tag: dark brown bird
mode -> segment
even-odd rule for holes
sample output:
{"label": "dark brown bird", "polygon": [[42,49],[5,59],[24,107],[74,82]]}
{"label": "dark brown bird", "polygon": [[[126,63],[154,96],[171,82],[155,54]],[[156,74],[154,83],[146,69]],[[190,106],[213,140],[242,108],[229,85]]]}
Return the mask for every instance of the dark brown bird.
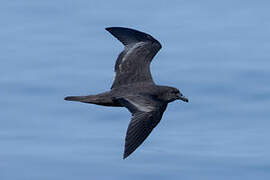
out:
{"label": "dark brown bird", "polygon": [[133,114],[127,130],[125,141],[124,159],[137,149],[148,136],[158,123],[159,123],[166,108],[169,103],[175,100],[180,100],[188,102],[187,98],[183,96],[177,88],[166,86],[160,86],[155,84],[152,78],[150,70],[150,64],[153,58],[162,47],[158,41],[148,34],[132,29],[120,27],[110,27],[105,29],[110,32],[115,37],[124,44],[125,47],[116,60],[115,68],[115,77],[110,91],[95,95],[79,96],[70,96],[65,98],[65,100],[72,101],[76,101],[106,106],[125,107]]}

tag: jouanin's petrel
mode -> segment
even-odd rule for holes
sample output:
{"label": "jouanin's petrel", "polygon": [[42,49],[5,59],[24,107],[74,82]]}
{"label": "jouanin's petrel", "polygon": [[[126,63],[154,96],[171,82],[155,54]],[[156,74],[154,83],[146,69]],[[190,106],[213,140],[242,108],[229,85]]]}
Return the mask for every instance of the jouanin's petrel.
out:
{"label": "jouanin's petrel", "polygon": [[150,70],[150,64],[153,58],[162,47],[158,41],[148,34],[132,29],[120,27],[110,27],[105,29],[110,32],[114,36],[123,43],[125,47],[118,57],[115,64],[115,78],[110,91],[109,91],[95,95],[79,96],[70,96],[65,98],[65,100],[72,101],[76,101],[106,106],[122,107],[126,108],[133,114],[126,133],[125,144],[125,148],[123,157],[124,159],[130,155],[148,136],[155,127],[160,121],[168,103],[178,99],[183,101],[188,102],[187,98],[183,96],[181,92],[177,88],[166,86],[160,86],[155,84],[152,78]]}

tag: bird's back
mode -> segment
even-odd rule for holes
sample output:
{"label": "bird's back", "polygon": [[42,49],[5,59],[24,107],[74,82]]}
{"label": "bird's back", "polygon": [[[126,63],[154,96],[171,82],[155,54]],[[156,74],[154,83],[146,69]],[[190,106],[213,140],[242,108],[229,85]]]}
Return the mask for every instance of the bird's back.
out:
{"label": "bird's back", "polygon": [[151,94],[153,95],[159,93],[161,89],[160,86],[158,86],[152,83],[148,83],[140,82],[141,83],[136,83],[124,85],[118,88],[115,88],[111,90],[113,96],[124,96],[138,94]]}

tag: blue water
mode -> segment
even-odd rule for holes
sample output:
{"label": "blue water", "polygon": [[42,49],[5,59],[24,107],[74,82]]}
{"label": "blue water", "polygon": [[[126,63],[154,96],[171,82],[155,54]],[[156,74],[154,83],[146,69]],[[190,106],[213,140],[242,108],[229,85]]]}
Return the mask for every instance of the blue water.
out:
{"label": "blue water", "polygon": [[[231,1],[145,1],[141,0],[131,1],[113,1],[30,0],[2,0],[0,8],[0,95],[0,180],[83,180],[96,179],[101,180],[122,179],[139,180],[143,179],[220,180],[270,180],[270,121],[270,52],[270,22],[269,1]],[[110,88],[112,82],[114,62],[123,46],[104,29],[108,26],[122,26],[135,28],[150,33],[162,43],[163,47],[156,57],[151,66],[154,79],[157,84],[176,86],[190,99],[190,103],[178,102],[170,103],[161,122],[142,146],[137,149],[128,159],[122,160],[125,133],[131,115],[125,108],[112,108],[76,103],[67,102],[62,99],[68,95],[82,95],[102,92]]]}

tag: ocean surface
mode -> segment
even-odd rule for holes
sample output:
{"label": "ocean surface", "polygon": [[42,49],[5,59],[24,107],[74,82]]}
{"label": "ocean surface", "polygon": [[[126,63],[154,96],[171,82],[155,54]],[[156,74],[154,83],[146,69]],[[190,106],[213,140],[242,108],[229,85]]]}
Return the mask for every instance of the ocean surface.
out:
{"label": "ocean surface", "polygon": [[[182,180],[270,180],[270,20],[269,1],[234,0],[220,1],[209,0],[201,1],[150,1],[138,0],[134,1],[42,0],[2,0],[0,8],[0,162],[0,180],[140,180],[144,179],[153,180],[173,179]],[[111,26],[131,27],[151,34],[162,43],[163,47],[152,62],[151,69],[156,84],[173,86],[180,89],[183,94],[189,98],[190,103],[174,102],[169,105],[160,123],[143,144],[126,160],[122,159],[125,134],[130,118],[130,113],[124,108],[114,108],[64,101],[64,96],[94,94],[108,90],[112,84],[114,63],[123,46],[103,28]]]}

